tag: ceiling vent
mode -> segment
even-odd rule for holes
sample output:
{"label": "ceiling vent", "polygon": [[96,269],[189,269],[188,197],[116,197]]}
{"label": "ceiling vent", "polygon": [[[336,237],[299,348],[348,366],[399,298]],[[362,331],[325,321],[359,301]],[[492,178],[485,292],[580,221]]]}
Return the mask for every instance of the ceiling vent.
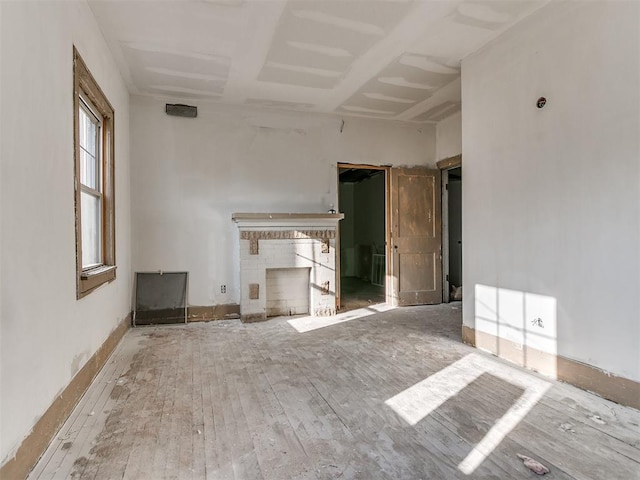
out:
{"label": "ceiling vent", "polygon": [[197,117],[197,107],[181,104],[166,104],[165,112],[169,115],[189,118],[193,118]]}

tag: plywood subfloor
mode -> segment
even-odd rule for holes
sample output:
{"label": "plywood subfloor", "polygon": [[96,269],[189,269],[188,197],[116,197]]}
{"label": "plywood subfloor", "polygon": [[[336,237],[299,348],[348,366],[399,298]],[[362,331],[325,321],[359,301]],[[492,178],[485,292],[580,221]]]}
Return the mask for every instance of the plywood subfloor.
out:
{"label": "plywood subfloor", "polygon": [[551,381],[509,365],[460,343],[460,304],[414,307],[382,312],[364,311],[370,315],[358,319],[358,311],[352,312],[342,322],[322,327],[323,319],[277,318],[264,323],[247,324],[231,321],[137,328],[129,332],[30,476],[34,479],[430,479],[469,478],[515,479],[538,478],[515,456],[519,453],[533,457],[551,468],[547,479],[633,479],[640,475],[640,414],[570,386]]}

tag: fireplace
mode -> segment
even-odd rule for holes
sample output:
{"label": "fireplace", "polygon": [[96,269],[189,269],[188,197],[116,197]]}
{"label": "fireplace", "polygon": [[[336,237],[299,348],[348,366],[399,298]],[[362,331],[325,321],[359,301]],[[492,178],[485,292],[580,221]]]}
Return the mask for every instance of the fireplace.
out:
{"label": "fireplace", "polygon": [[336,238],[338,221],[343,218],[343,214],[234,213],[232,217],[239,229],[240,285],[241,294],[240,305],[241,320],[245,322],[266,320],[268,316],[280,314],[298,314],[305,310],[312,316],[328,316],[336,314]]}

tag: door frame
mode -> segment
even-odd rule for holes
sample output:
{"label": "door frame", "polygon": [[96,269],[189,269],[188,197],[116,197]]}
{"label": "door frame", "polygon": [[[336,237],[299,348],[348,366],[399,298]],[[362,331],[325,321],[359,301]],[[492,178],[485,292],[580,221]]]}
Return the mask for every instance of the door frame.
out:
{"label": "door frame", "polygon": [[[385,303],[390,304],[392,298],[391,283],[389,279],[390,265],[390,253],[391,244],[390,229],[391,225],[390,220],[390,173],[391,165],[377,165],[344,163],[338,162],[336,171],[337,173],[337,181],[336,185],[337,191],[337,211],[340,212],[340,197],[339,193],[340,177],[340,169],[384,170],[385,179],[385,197],[384,201],[385,209],[385,249]],[[336,309],[339,310],[341,305],[341,267],[340,263],[341,259],[340,238],[340,223],[338,223],[336,239]]]}
{"label": "door frame", "polygon": [[457,155],[442,160],[436,163],[437,168],[441,170],[441,196],[442,194],[441,205],[442,237],[442,289],[443,303],[450,303],[450,284],[448,279],[449,273],[449,223],[448,200],[448,171],[462,166],[462,155]]}

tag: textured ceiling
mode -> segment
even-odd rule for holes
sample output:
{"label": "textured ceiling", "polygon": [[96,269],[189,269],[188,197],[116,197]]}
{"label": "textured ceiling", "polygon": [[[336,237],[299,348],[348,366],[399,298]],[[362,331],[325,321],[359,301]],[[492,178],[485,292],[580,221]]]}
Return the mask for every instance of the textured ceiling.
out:
{"label": "textured ceiling", "polygon": [[436,122],[460,111],[460,60],[545,4],[548,0],[178,0],[170,1],[90,0],[90,5],[133,94],[159,96],[186,103],[212,101],[420,122]]}

